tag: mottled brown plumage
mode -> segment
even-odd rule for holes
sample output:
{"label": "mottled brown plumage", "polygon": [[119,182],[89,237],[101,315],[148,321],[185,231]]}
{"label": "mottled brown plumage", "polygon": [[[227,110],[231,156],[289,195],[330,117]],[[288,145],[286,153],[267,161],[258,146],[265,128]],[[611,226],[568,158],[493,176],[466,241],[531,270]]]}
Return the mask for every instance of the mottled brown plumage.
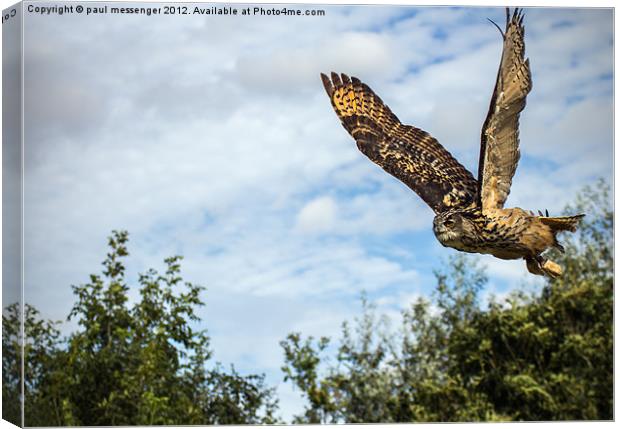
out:
{"label": "mottled brown plumage", "polygon": [[331,78],[321,73],[322,80],[333,107],[344,127],[354,138],[360,151],[386,171],[403,182],[420,196],[434,211],[433,231],[442,245],[466,252],[489,254],[502,259],[525,259],[528,270],[534,274],[556,277],[561,274],[560,266],[542,257],[542,253],[552,247],[563,250],[556,237],[559,231],[574,231],[583,215],[564,217],[537,216],[520,208],[504,209],[504,204],[508,196],[519,158],[519,116],[526,103],[526,97],[532,87],[529,59],[525,59],[523,16],[519,8],[511,15],[506,8],[506,28],[502,33],[503,51],[488,114],[482,129],[478,181],[435,139],[426,132],[413,126],[403,124],[371,89],[357,78],[332,73]]}
{"label": "mottled brown plumage", "polygon": [[450,208],[466,206],[474,202],[478,186],[472,174],[467,170],[444,148],[434,138],[424,131],[415,127],[403,124],[368,86],[354,77],[332,73],[331,80],[326,76],[322,75],[324,86],[345,129],[354,137],[361,152],[403,182],[422,197],[425,202],[438,214]]}
{"label": "mottled brown plumage", "polygon": [[526,98],[532,87],[531,75],[529,65],[529,60],[524,58],[525,47],[524,37],[523,17],[516,8],[511,21],[507,10],[506,31],[502,34],[504,41],[502,55],[488,114],[482,129],[481,144],[478,179],[480,183],[479,205],[484,210],[503,207],[509,193],[513,177],[520,157],[518,129],[520,112],[525,108]]}

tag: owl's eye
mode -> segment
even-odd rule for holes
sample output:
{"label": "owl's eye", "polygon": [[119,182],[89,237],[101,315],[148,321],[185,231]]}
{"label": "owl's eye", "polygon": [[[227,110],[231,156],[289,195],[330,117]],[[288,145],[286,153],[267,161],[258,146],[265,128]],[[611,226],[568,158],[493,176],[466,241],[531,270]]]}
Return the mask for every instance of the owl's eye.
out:
{"label": "owl's eye", "polygon": [[448,218],[444,221],[444,225],[447,227],[452,227],[456,224],[456,220],[453,218]]}

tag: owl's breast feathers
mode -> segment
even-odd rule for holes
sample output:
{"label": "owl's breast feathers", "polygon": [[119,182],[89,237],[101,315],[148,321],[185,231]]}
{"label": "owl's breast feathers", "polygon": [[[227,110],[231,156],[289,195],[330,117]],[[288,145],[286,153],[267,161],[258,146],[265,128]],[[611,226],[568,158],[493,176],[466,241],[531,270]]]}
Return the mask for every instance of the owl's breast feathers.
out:
{"label": "owl's breast feathers", "polygon": [[482,211],[478,210],[469,210],[467,216],[476,227],[476,234],[474,239],[469,242],[465,243],[471,252],[490,254],[501,259],[517,259],[539,254],[556,243],[555,236],[552,229],[541,221],[539,217],[535,216],[520,208],[496,209]]}

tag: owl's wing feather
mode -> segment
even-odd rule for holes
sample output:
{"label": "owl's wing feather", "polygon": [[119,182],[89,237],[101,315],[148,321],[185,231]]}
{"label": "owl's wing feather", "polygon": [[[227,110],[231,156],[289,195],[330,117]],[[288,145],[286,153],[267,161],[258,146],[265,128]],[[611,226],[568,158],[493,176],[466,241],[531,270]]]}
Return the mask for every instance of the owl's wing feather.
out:
{"label": "owl's wing feather", "polygon": [[488,114],[482,129],[478,182],[480,187],[478,204],[483,210],[497,208],[502,208],[508,196],[520,156],[519,147],[519,116],[526,104],[526,97],[532,87],[529,59],[525,59],[523,16],[520,10],[516,8],[511,18],[507,8],[506,30],[502,34],[504,40],[501,60]]}
{"label": "owl's wing feather", "polygon": [[464,208],[475,203],[478,187],[477,182],[471,173],[466,169],[428,133],[415,127],[403,124],[371,89],[355,77],[350,78],[344,74],[331,73],[331,78],[321,74],[324,85],[333,107],[344,127],[354,138],[360,151],[386,171],[404,183],[421,197],[437,214],[452,208]]}

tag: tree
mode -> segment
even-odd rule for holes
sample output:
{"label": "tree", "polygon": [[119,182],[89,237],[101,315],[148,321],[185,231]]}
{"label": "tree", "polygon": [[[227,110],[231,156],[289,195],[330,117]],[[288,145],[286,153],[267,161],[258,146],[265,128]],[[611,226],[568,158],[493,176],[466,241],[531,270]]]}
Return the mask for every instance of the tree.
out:
{"label": "tree", "polygon": [[466,328],[477,310],[477,294],[486,281],[486,275],[464,256],[460,255],[450,261],[448,272],[437,271],[436,312],[427,300],[420,298],[403,316],[400,332],[391,332],[384,318],[377,318],[375,308],[362,296],[362,316],[355,320],[355,333],[344,323],[336,360],[338,365],[327,367],[325,377],[319,378],[321,355],[329,346],[329,339],[323,338],[314,346],[311,337],[302,342],[300,333],[291,334],[281,344],[285,351],[285,379],[293,380],[309,402],[304,415],[295,417],[297,422],[349,423],[372,422],[453,421],[488,420],[496,417],[482,395],[469,392],[460,375],[449,373],[455,362],[449,356],[450,339],[454,331]]}
{"label": "tree", "polygon": [[58,373],[59,341],[60,333],[57,327],[59,322],[41,320],[39,312],[31,305],[25,303],[23,316],[25,337],[26,341],[22,344],[20,332],[20,311],[18,303],[13,303],[6,307],[3,316],[2,332],[3,362],[3,418],[16,425],[21,426],[21,415],[20,400],[22,388],[22,362],[21,355],[27,356],[24,360],[24,372],[25,414],[32,416],[36,419],[43,418],[54,410],[53,397],[51,393],[59,387],[54,376]]}
{"label": "tree", "polygon": [[436,272],[437,284],[432,302],[421,298],[402,314],[401,332],[382,332],[371,305],[362,299],[362,317],[356,321],[356,334],[352,335],[346,323],[335,360],[336,365],[327,365],[330,340],[322,337],[317,343],[311,336],[304,340],[300,333],[291,334],[281,343],[285,357],[284,378],[295,383],[307,400],[305,414],[296,417],[298,422],[381,422],[448,421],[613,419],[613,212],[609,203],[609,187],[602,182],[595,189],[587,188],[578,196],[575,206],[567,208],[567,213],[586,212],[587,217],[579,232],[565,244],[566,253],[553,255],[565,268],[565,274],[559,279],[549,280],[541,292],[528,294],[517,291],[502,302],[492,300],[484,309],[477,297],[488,281],[485,273],[471,257],[460,254],[449,260],[446,270]]}
{"label": "tree", "polygon": [[14,303],[4,308],[2,320],[2,418],[16,425],[21,426],[21,414],[20,401],[21,395],[22,371],[21,367],[22,345],[20,330],[20,310],[19,303]]}
{"label": "tree", "polygon": [[344,421],[353,423],[389,421],[391,403],[387,399],[392,388],[392,378],[387,368],[382,365],[388,352],[382,330],[386,329],[385,320],[376,320],[373,306],[362,296],[363,313],[361,318],[356,320],[356,333],[352,332],[347,322],[343,323],[343,338],[337,354],[338,368],[331,368],[328,375],[323,380],[318,380],[321,355],[329,345],[329,338],[323,337],[315,342],[311,337],[302,342],[300,333],[289,334],[286,340],[281,342],[285,355],[285,365],[281,368],[285,373],[285,381],[291,379],[304,394],[309,403],[304,415],[295,417],[296,423],[336,423]]}
{"label": "tree", "polygon": [[[124,260],[129,254],[127,249],[128,233],[114,231],[108,242],[110,250],[103,263],[104,269],[101,275],[91,275],[88,283],[73,287],[76,300],[68,318],[77,321],[79,328],[61,342],[56,324],[41,320],[35,309],[26,304],[25,332],[26,392],[25,423],[29,426],[86,425],[145,425],[245,423],[260,424],[276,422],[277,401],[273,389],[265,385],[263,375],[241,375],[233,368],[228,373],[219,365],[208,367],[212,355],[206,330],[194,329],[201,322],[195,310],[203,304],[200,297],[204,287],[181,280],[181,257],[166,258],[166,273],[160,274],[152,268],[138,278],[140,300],[129,306],[128,293],[130,289],[126,280]],[[3,320],[3,343],[20,328],[16,307],[12,306]],[[3,361],[3,366],[11,367],[19,364],[19,356],[10,353]],[[6,379],[4,384],[12,396],[19,384],[18,380]]]}

